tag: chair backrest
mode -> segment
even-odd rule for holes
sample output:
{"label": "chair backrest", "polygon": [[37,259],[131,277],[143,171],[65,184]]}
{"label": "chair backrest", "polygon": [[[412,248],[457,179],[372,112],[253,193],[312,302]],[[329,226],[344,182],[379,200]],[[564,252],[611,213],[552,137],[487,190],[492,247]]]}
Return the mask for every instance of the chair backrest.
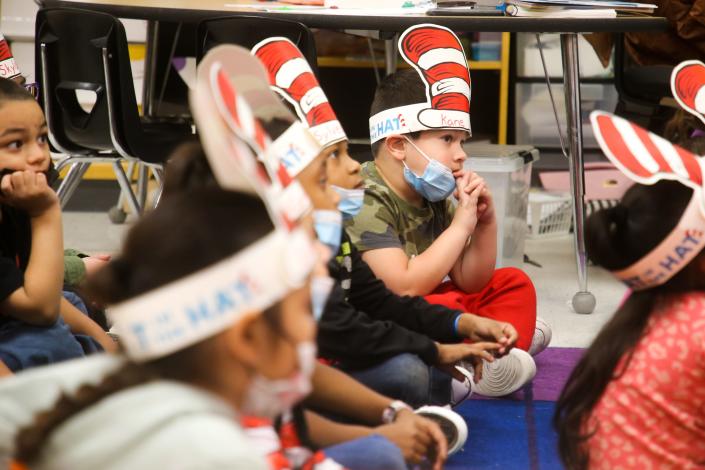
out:
{"label": "chair backrest", "polygon": [[314,73],[318,75],[316,48],[313,35],[310,29],[303,24],[289,20],[277,19],[255,16],[232,16],[226,17],[207,19],[199,23],[197,31],[197,55],[198,61],[213,47],[225,43],[236,44],[249,49],[261,41],[270,37],[277,36],[285,37],[293,42],[300,50],[311,66]]}
{"label": "chair backrest", "polygon": [[[141,131],[124,26],[117,18],[107,14],[68,8],[51,8],[38,11],[36,22],[36,74],[39,79],[43,106],[47,117],[52,144],[62,150],[90,149],[94,151],[115,150],[120,146],[129,152],[129,143],[132,138],[138,138]],[[78,94],[94,93],[95,103],[87,108],[79,101]],[[114,131],[111,137],[111,117],[113,118]]]}
{"label": "chair backrest", "polygon": [[625,38],[623,33],[619,33],[614,36],[615,45],[614,56],[614,84],[621,100],[630,103],[649,108],[657,107],[663,97],[671,97],[670,84],[670,74],[673,67],[664,65],[641,66],[634,63],[625,46]]}

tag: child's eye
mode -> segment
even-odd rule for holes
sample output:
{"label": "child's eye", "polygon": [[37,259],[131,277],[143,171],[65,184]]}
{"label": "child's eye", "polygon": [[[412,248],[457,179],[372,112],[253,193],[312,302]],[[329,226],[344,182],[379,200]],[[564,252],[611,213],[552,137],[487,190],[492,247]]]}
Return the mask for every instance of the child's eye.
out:
{"label": "child's eye", "polygon": [[11,142],[6,146],[11,150],[17,150],[21,148],[23,144],[24,143],[20,140],[16,140]]}
{"label": "child's eye", "polygon": [[40,135],[37,140],[42,145],[46,145],[48,142],[48,135],[46,134],[42,134],[44,135]]}
{"label": "child's eye", "polygon": [[332,158],[338,158],[339,154],[339,152],[338,151],[334,151],[330,153],[329,157]]}
{"label": "child's eye", "polygon": [[452,143],[453,141],[453,136],[451,135],[445,135],[441,138],[447,143]]}

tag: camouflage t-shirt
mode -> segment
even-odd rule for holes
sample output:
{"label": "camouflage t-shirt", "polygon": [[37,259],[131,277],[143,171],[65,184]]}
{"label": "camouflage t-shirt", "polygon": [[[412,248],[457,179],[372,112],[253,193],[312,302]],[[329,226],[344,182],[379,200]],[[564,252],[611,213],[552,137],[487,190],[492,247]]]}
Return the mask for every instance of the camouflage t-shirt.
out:
{"label": "camouflage t-shirt", "polygon": [[424,252],[433,242],[452,223],[453,207],[450,199],[438,202],[425,201],[425,205],[421,208],[413,206],[398,196],[384,181],[379,174],[373,161],[362,164],[361,174],[365,184],[365,193],[363,207],[355,217],[346,221],[346,229],[353,243],[360,252],[384,248],[402,248],[409,258]]}

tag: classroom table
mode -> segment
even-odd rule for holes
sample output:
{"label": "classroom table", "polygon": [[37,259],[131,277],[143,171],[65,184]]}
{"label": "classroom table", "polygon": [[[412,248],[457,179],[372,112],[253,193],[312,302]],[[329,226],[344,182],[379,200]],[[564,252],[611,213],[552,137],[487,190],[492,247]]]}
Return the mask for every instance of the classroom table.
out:
{"label": "classroom table", "polygon": [[[587,284],[587,260],[584,237],[584,180],[578,46],[578,34],[592,32],[615,32],[666,31],[669,26],[664,17],[573,18],[502,17],[492,16],[428,16],[421,14],[378,16],[348,14],[344,13],[326,14],[300,10],[265,12],[246,7],[258,2],[250,0],[38,0],[45,7],[59,6],[82,8],[109,13],[119,17],[148,20],[153,24],[161,21],[187,23],[217,16],[252,14],[290,19],[319,29],[371,31],[391,34],[400,33],[411,25],[429,22],[445,26],[457,31],[468,32],[513,32],[560,33],[562,55],[567,127],[569,166],[571,178],[571,192],[573,197],[574,243],[578,276],[578,291],[572,298],[574,312],[587,314],[593,312],[596,298],[589,292]],[[396,62],[394,54],[387,53],[387,71],[392,71]],[[273,6],[277,3],[267,2]]]}

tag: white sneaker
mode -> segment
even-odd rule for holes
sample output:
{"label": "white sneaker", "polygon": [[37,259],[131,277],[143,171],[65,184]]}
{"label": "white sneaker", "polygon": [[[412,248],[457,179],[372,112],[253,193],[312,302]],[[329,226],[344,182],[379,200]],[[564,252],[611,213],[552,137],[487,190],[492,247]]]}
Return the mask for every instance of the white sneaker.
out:
{"label": "white sneaker", "polygon": [[489,397],[499,397],[511,394],[519,389],[534,378],[536,371],[536,365],[531,355],[520,349],[514,348],[506,355],[490,363],[485,361],[483,364],[483,371],[481,380],[477,383],[472,382],[473,393]]}
{"label": "white sneaker", "polygon": [[550,343],[552,336],[552,329],[549,323],[540,317],[537,317],[534,335],[528,353],[533,356],[538,354],[547,348]]}
{"label": "white sneaker", "polygon": [[451,399],[450,403],[451,407],[455,407],[467,399],[472,395],[472,386],[473,374],[462,366],[456,365],[455,368],[466,377],[463,381],[453,378],[451,382]]}
{"label": "white sneaker", "polygon": [[467,440],[468,434],[467,424],[461,416],[455,412],[447,408],[438,406],[423,406],[414,411],[415,413],[433,421],[437,423],[446,437],[448,448],[448,455],[452,455],[461,449]]}

